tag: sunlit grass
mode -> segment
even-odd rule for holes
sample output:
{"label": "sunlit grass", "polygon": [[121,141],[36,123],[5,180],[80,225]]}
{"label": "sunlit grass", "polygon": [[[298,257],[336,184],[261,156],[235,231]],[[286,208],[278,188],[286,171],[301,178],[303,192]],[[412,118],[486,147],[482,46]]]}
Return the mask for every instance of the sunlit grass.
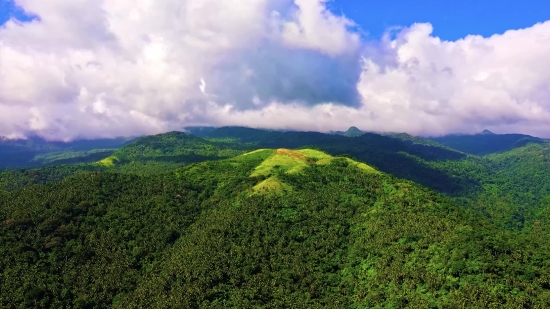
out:
{"label": "sunlit grass", "polygon": [[[330,165],[334,160],[341,159],[332,156],[321,151],[311,149],[291,150],[282,148],[277,150],[261,149],[247,153],[238,157],[243,158],[247,156],[262,155],[269,155],[263,162],[256,167],[250,176],[252,177],[261,176],[269,177],[252,188],[255,193],[280,192],[293,189],[289,185],[282,182],[276,175],[280,173],[292,174],[297,173],[312,165]],[[371,172],[378,173],[378,171],[366,164],[347,158],[345,159],[349,164],[367,172]]]}
{"label": "sunlit grass", "polygon": [[253,192],[263,194],[268,193],[278,193],[292,190],[291,186],[288,185],[279,180],[277,177],[273,176],[259,183],[255,186],[253,188]]}
{"label": "sunlit grass", "polygon": [[110,156],[97,162],[96,164],[107,167],[111,167],[115,166],[116,162],[120,161],[119,160],[116,156]]}

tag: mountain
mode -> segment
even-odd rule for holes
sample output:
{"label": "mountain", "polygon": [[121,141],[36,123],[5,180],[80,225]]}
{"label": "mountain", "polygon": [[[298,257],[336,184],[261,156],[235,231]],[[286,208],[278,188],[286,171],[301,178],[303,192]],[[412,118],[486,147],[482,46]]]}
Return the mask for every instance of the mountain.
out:
{"label": "mountain", "polygon": [[97,152],[103,154],[97,157],[95,161],[77,164],[50,165],[42,167],[26,169],[11,169],[0,173],[0,189],[9,191],[33,184],[44,184],[58,181],[75,174],[105,171],[146,175],[166,172],[192,163],[231,157],[242,153],[247,148],[242,145],[222,141],[212,142],[195,136],[180,132],[170,132],[162,134],[142,137],[137,139],[117,150],[113,150],[108,153]]}
{"label": "mountain", "polygon": [[192,127],[187,127],[183,128],[184,132],[197,136],[201,137],[211,132],[216,129],[217,129],[217,127],[201,126],[190,126]]}
{"label": "mountain", "polygon": [[191,164],[168,173],[145,176],[104,172],[75,175],[53,184],[34,186],[0,194],[0,279],[0,307],[51,308],[71,307],[88,308],[291,308],[383,308],[478,307],[542,308],[550,306],[548,238],[539,233],[549,222],[539,223],[523,234],[508,231],[486,221],[431,190],[406,180],[397,178],[345,156],[338,157],[313,149],[280,149],[258,149],[229,159]]}
{"label": "mountain", "polygon": [[485,129],[483,132],[473,135],[449,135],[430,139],[441,144],[466,153],[477,155],[483,155],[511,150],[515,148],[522,147],[530,143],[542,144],[546,141],[543,139],[527,135],[519,134],[495,134]]}
{"label": "mountain", "polygon": [[91,162],[107,157],[117,149],[131,142],[132,138],[99,139],[93,140],[78,140],[70,142],[52,142],[36,137],[31,137],[25,140],[19,139],[10,139],[4,138],[0,139],[0,169],[13,168],[37,167],[46,165],[61,164],[69,164]]}
{"label": "mountain", "polygon": [[337,131],[331,133],[333,134],[340,135],[350,137],[355,137],[360,136],[365,133],[354,126],[351,126],[348,130],[344,132],[342,131]]}

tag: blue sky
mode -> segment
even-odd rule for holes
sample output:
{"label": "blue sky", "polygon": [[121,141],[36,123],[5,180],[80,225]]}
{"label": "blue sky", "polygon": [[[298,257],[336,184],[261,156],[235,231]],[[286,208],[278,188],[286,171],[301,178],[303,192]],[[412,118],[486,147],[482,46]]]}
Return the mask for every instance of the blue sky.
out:
{"label": "blue sky", "polygon": [[[550,1],[544,0],[508,0],[490,1],[468,0],[453,1],[431,0],[375,0],[333,0],[329,5],[335,13],[343,14],[358,23],[371,39],[379,38],[389,26],[409,26],[416,22],[430,22],[434,28],[434,35],[446,40],[455,40],[470,34],[477,34],[487,37],[497,33],[502,33],[510,29],[518,29],[531,26],[536,23],[550,19]],[[17,9],[13,2],[9,0],[0,0],[0,25],[11,17],[24,21],[31,19]]]}
{"label": "blue sky", "polygon": [[417,0],[413,1],[409,0],[335,0],[331,5],[334,11],[340,12],[356,22],[374,38],[379,37],[388,26],[408,26],[416,22],[430,22],[434,28],[434,35],[446,40],[455,40],[470,34],[478,34],[486,37],[498,33],[502,33],[508,30],[529,27],[537,23],[550,19],[550,1],[544,0],[500,0],[496,1],[470,0]]}
{"label": "blue sky", "polygon": [[13,1],[7,0],[0,0],[0,24],[4,24],[8,19],[13,18],[14,18],[21,21],[27,21],[32,19],[30,17],[25,15],[23,11],[18,8],[14,3]]}

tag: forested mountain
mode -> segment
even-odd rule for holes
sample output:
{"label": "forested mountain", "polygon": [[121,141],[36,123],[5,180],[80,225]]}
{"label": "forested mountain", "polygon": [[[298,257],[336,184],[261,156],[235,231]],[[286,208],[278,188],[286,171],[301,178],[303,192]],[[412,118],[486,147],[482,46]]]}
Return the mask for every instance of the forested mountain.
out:
{"label": "forested mountain", "polygon": [[466,153],[477,155],[484,155],[494,153],[507,151],[527,145],[529,143],[544,143],[543,139],[527,135],[519,134],[495,134],[485,129],[483,132],[473,135],[449,135],[430,139],[434,141]]}
{"label": "forested mountain", "polygon": [[[492,224],[463,207],[422,186],[390,175],[345,156],[335,157],[313,149],[261,149],[228,159],[192,164],[164,174],[140,175],[103,172],[81,173],[52,184],[30,186],[0,195],[0,307],[5,308],[318,308],[547,308],[550,304],[550,282],[548,220],[535,222],[521,233]],[[505,165],[509,158],[499,158]]]}
{"label": "forested mountain", "polygon": [[367,132],[363,132],[356,127],[355,126],[351,126],[347,131],[336,131],[331,133],[333,134],[340,135],[350,137],[354,137],[359,136]]}

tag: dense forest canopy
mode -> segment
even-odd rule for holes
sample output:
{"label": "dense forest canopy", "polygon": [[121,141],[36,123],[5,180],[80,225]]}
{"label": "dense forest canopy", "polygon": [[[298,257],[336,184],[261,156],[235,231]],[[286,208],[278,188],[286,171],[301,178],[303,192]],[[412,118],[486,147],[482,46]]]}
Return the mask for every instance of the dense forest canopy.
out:
{"label": "dense forest canopy", "polygon": [[[55,165],[56,160],[28,168],[7,169],[0,176],[0,308],[289,308],[547,308],[550,304],[550,227],[550,145],[544,140],[516,140],[504,148],[492,148],[481,156],[449,143],[401,134],[358,133],[352,128],[349,134],[326,134],[314,132],[287,132],[228,127],[195,129],[199,136],[178,132],[142,137],[110,149],[93,160],[74,160]],[[100,153],[92,148],[73,146],[67,153],[82,151]],[[47,158],[63,157],[63,148],[59,146]],[[476,142],[463,142],[475,148]]]}

